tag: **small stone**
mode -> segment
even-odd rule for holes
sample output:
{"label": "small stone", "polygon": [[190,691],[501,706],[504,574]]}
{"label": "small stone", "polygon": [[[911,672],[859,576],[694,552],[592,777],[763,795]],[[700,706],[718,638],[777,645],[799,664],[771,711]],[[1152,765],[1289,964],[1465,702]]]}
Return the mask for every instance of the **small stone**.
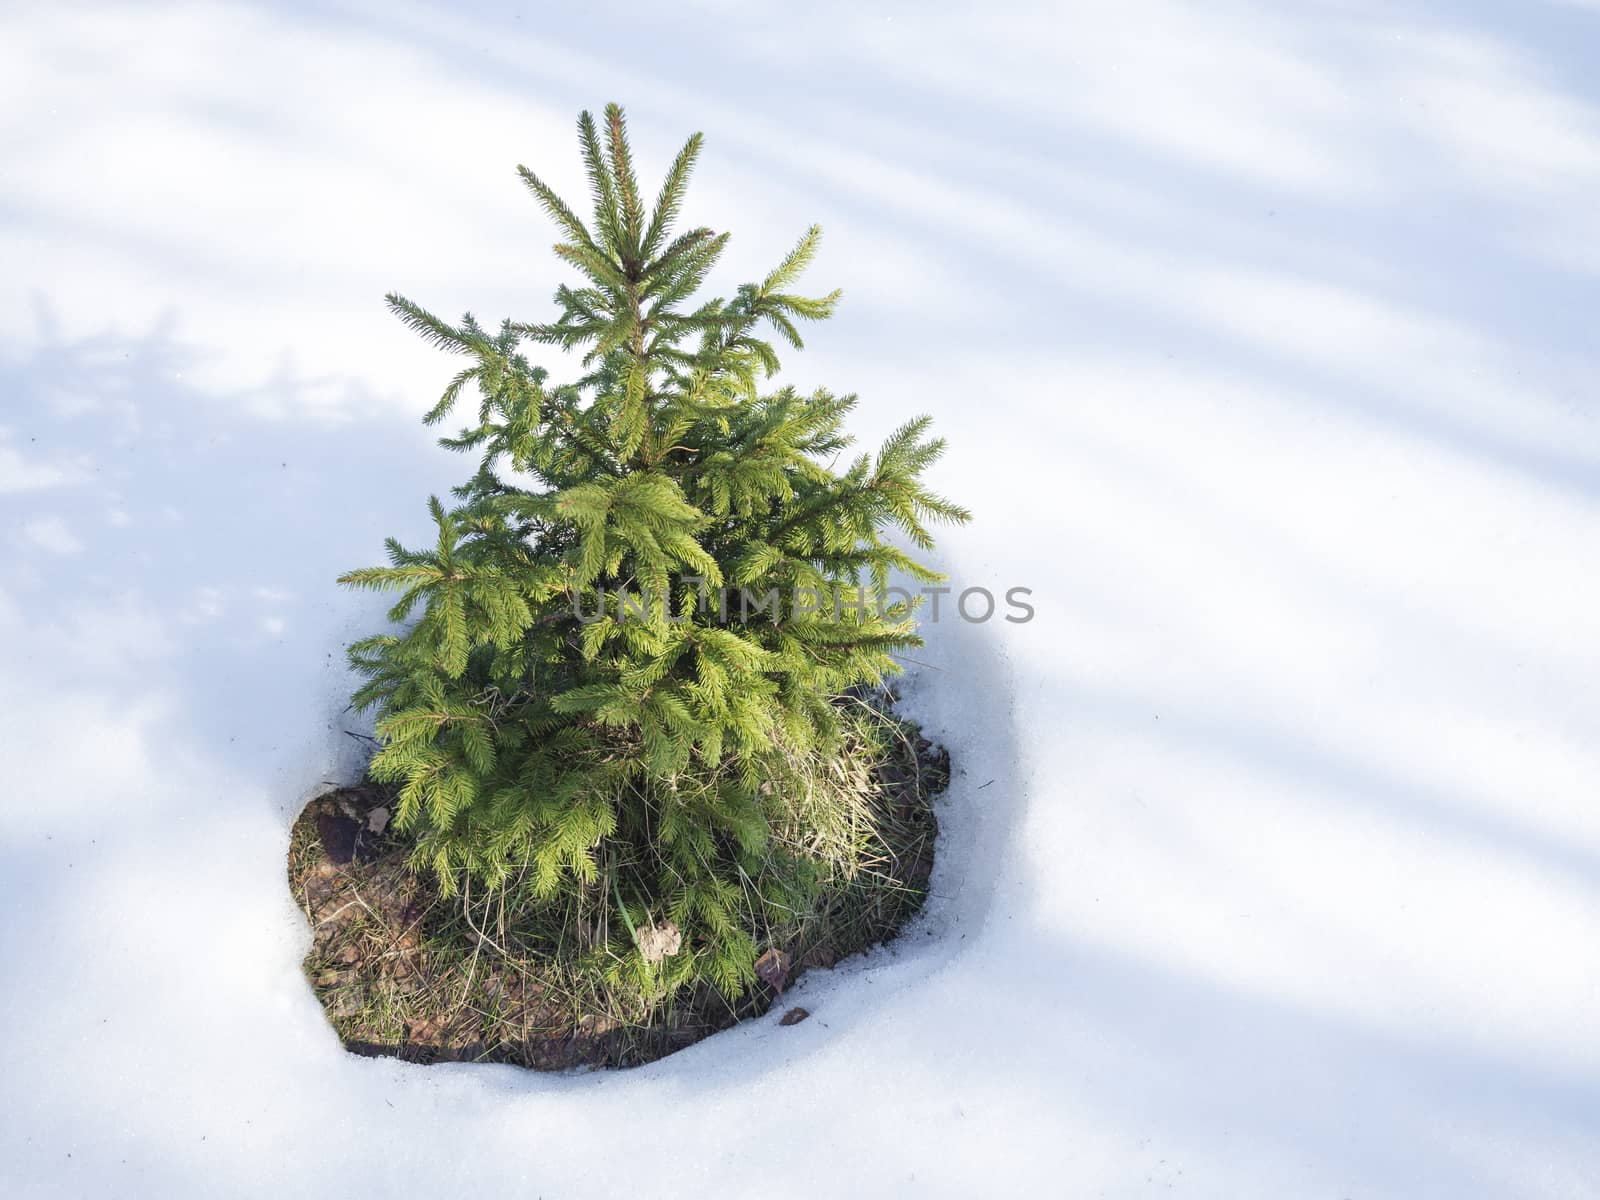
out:
{"label": "small stone", "polygon": [[383,833],[389,823],[390,815],[388,808],[380,806],[368,811],[366,822],[366,827],[368,831],[375,835]]}

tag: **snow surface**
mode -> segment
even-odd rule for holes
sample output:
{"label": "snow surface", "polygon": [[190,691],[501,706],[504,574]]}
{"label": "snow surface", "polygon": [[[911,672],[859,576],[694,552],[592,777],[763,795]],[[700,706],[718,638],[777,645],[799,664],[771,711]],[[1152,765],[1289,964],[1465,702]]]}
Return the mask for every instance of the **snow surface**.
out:
{"label": "snow surface", "polygon": [[[0,1193],[8,1197],[981,1195],[1398,1198],[1600,1196],[1600,344],[1600,8],[1594,2],[1191,4],[1171,0],[1027,7],[488,4],[429,9],[389,2],[363,7],[8,4],[0,17],[0,505],[0,855]],[[425,537],[423,499],[466,473],[416,422],[451,370],[382,311],[390,287],[443,311],[529,318],[548,311],[552,236],[510,172],[522,160],[579,194],[572,115],[620,99],[652,176],[693,127],[710,143],[689,216],[736,231],[726,282],[762,271],[813,218],[830,230],[815,279],[848,297],[790,377],[860,391],[864,437],[928,409],[953,443],[938,482],[979,516],[942,546],[958,586],[1032,587],[1035,622],[933,626],[913,701],[957,752],[931,913],[902,944],[799,985],[813,1020],[785,1029],[772,1016],[634,1073],[546,1077],[501,1066],[418,1067],[344,1054],[297,969],[309,936],[284,884],[286,831],[304,799],[355,769],[340,651],[379,611],[331,579],[377,558],[381,536]]]}

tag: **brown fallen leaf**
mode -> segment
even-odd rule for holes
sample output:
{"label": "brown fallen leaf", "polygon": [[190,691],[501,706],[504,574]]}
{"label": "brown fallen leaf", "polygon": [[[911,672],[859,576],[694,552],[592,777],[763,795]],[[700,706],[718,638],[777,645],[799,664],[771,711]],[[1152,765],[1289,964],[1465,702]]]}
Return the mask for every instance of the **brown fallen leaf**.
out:
{"label": "brown fallen leaf", "polygon": [[791,1026],[807,1019],[810,1015],[809,1011],[803,1007],[795,1007],[786,1012],[778,1023],[783,1026]]}
{"label": "brown fallen leaf", "polygon": [[781,993],[787,981],[790,969],[790,957],[786,952],[772,947],[756,960],[754,968],[757,975],[777,992]]}

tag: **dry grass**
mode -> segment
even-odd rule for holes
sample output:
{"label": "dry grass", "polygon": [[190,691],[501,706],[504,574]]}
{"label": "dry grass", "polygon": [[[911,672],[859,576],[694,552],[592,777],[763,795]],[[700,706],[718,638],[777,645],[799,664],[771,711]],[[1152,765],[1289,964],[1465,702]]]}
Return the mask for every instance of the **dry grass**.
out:
{"label": "dry grass", "polygon": [[[369,784],[313,800],[293,828],[289,857],[289,882],[315,933],[304,971],[347,1047],[359,1053],[392,1054],[414,1061],[505,1061],[539,1069],[633,1065],[652,1060],[770,1007],[777,991],[765,981],[731,1003],[710,988],[691,989],[653,1004],[607,980],[603,955],[572,944],[571,917],[520,911],[506,890],[487,897],[443,899],[427,879],[405,868],[405,840],[364,830],[370,811],[386,804],[385,793]],[[890,712],[886,696],[851,698],[859,741],[845,757],[825,763],[792,764],[807,786],[794,788],[774,833],[774,847],[803,855],[819,865],[815,901],[779,928],[761,930],[761,942],[779,951],[788,978],[811,966],[827,966],[893,937],[924,900],[936,829],[931,800],[948,782],[948,758]],[[324,844],[360,826],[353,862],[331,863]]]}

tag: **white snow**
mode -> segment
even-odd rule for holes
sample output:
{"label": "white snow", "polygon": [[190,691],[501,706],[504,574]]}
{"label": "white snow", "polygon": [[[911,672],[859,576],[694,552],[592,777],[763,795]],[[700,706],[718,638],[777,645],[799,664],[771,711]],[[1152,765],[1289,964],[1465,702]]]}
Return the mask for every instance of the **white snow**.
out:
{"label": "white snow", "polygon": [[[1037,6],[582,6],[32,5],[6,9],[0,47],[0,513],[0,857],[0,1193],[9,1197],[1042,1195],[1396,1199],[1600,1196],[1600,95],[1600,13],[1592,3],[1130,3]],[[865,438],[927,409],[953,444],[938,481],[978,517],[942,544],[957,586],[1032,587],[1033,623],[933,626],[912,700],[957,753],[929,919],[897,947],[800,983],[807,1023],[754,1022],[637,1072],[554,1077],[480,1065],[425,1068],[344,1054],[297,969],[309,936],[284,884],[286,831],[304,799],[356,769],[341,651],[381,609],[332,585],[338,571],[378,560],[382,536],[425,537],[424,500],[468,471],[417,423],[452,369],[382,311],[391,287],[441,311],[537,317],[557,279],[547,228],[511,173],[521,160],[581,196],[571,118],[614,97],[627,105],[648,174],[696,127],[709,146],[688,216],[735,232],[725,284],[764,270],[811,219],[829,229],[815,281],[848,297],[790,376],[861,392]]]}

